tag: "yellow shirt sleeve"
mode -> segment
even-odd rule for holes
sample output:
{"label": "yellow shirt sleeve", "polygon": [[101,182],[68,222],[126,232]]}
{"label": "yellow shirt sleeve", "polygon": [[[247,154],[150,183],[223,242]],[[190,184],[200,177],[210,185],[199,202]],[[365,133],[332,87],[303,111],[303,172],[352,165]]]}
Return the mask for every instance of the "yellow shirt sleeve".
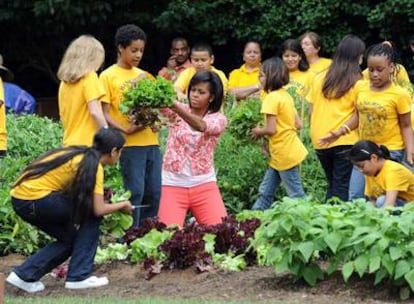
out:
{"label": "yellow shirt sleeve", "polygon": [[96,181],[94,191],[95,194],[98,194],[103,195],[104,193],[104,170],[102,164],[99,164],[98,167],[96,175]]}
{"label": "yellow shirt sleeve", "polygon": [[191,79],[195,74],[196,72],[195,68],[191,67],[185,70],[179,75],[177,79],[174,83],[174,87],[176,87],[180,89],[184,94],[187,94],[187,92]]}
{"label": "yellow shirt sleeve", "polygon": [[411,171],[410,171],[401,164],[390,160],[386,160],[382,169],[378,175],[374,177],[367,177],[366,194],[371,197],[375,198],[375,199],[389,191],[398,191],[398,197],[403,199],[408,202],[410,201],[414,201],[414,176]]}
{"label": "yellow shirt sleeve", "polygon": [[222,83],[223,87],[223,93],[224,95],[227,94],[228,88],[228,80],[224,72],[213,67],[212,67],[211,71],[216,73],[219,77]]}

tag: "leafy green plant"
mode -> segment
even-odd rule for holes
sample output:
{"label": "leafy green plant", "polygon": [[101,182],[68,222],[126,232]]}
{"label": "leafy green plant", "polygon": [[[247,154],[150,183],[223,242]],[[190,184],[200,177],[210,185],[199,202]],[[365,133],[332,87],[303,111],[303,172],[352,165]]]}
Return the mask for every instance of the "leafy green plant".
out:
{"label": "leafy green plant", "polygon": [[94,259],[95,263],[100,264],[110,261],[121,260],[126,260],[128,257],[131,251],[126,244],[113,243],[109,243],[107,247],[103,249],[100,247],[98,247],[96,254]]}
{"label": "leafy green plant", "polygon": [[235,137],[238,140],[243,143],[248,143],[257,142],[252,139],[251,132],[252,129],[260,124],[263,120],[263,114],[260,113],[261,109],[261,100],[258,98],[248,98],[240,103],[228,112],[229,120],[228,129],[231,135]]}
{"label": "leafy green plant", "polygon": [[171,82],[159,76],[158,75],[155,81],[147,78],[142,79],[133,84],[131,83],[130,88],[125,91],[119,108],[122,113],[134,118],[135,125],[148,126],[153,125],[160,120],[158,116],[159,114],[157,109],[172,106],[174,99],[177,99],[175,91]]}
{"label": "leafy green plant", "polygon": [[[355,201],[351,203],[325,204],[300,200],[285,199],[276,204],[274,208],[264,212],[261,218],[262,224],[256,231],[252,245],[260,251],[261,263],[273,266],[276,272],[290,272],[296,280],[303,278],[309,285],[314,285],[320,280],[338,270],[341,271],[345,282],[354,274],[360,277],[370,274],[374,275],[374,285],[386,279],[401,288],[401,297],[405,298],[409,293],[407,288],[414,292],[414,247],[412,222],[414,218],[414,203],[407,204],[402,208],[378,209],[363,200]],[[322,256],[328,267],[321,268],[319,261]]]}
{"label": "leafy green plant", "polygon": [[44,118],[33,115],[25,115],[17,116],[12,114],[8,114],[6,120],[8,135],[8,155],[4,158],[0,160],[0,255],[10,253],[16,253],[29,254],[50,240],[48,236],[24,221],[16,214],[12,208],[9,193],[12,185],[22,170],[33,160],[46,151],[61,146],[62,134],[62,130],[61,125],[47,118]]}
{"label": "leafy green plant", "polygon": [[250,144],[242,144],[229,133],[225,132],[221,137],[215,152],[215,166],[217,173],[217,180],[224,201],[228,211],[235,214],[245,209],[250,209],[256,199],[259,186],[267,166],[267,158],[263,153],[261,149],[258,145]]}
{"label": "leafy green plant", "polygon": [[157,229],[153,229],[143,236],[134,240],[130,245],[131,247],[131,259],[130,259],[132,263],[137,263],[149,258],[152,258],[159,261],[163,261],[167,258],[164,252],[158,250],[158,247],[165,241],[170,239],[174,232],[169,230],[158,231]]}

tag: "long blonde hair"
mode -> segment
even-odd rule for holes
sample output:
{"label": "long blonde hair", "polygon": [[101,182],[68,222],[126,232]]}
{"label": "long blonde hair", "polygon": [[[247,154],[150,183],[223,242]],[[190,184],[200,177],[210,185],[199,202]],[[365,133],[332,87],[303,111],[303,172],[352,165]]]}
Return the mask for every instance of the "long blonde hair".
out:
{"label": "long blonde hair", "polygon": [[70,43],[70,44],[66,50],[58,70],[57,75],[58,79],[65,82],[75,83],[88,73],[95,71],[95,72],[100,68],[104,61],[105,53],[103,45],[95,38],[90,35],[81,35]]}

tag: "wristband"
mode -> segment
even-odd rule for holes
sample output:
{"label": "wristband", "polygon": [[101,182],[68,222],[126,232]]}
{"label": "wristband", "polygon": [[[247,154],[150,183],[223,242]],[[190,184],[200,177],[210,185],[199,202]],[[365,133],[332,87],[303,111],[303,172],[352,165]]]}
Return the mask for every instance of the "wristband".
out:
{"label": "wristband", "polygon": [[346,133],[350,133],[351,131],[350,127],[346,124],[343,125],[343,126],[346,131]]}

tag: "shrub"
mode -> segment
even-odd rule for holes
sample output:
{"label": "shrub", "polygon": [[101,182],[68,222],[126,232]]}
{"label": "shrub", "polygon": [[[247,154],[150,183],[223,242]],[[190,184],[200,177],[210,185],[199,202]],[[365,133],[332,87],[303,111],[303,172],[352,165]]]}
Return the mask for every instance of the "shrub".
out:
{"label": "shrub", "polygon": [[21,219],[12,209],[9,192],[10,188],[22,169],[28,165],[32,160],[48,150],[59,147],[62,139],[62,129],[59,123],[54,122],[48,118],[44,118],[33,115],[24,115],[20,116],[12,115],[7,115],[8,149],[8,155],[0,161],[0,255],[15,252],[17,253],[28,254],[47,241],[48,237]]}

